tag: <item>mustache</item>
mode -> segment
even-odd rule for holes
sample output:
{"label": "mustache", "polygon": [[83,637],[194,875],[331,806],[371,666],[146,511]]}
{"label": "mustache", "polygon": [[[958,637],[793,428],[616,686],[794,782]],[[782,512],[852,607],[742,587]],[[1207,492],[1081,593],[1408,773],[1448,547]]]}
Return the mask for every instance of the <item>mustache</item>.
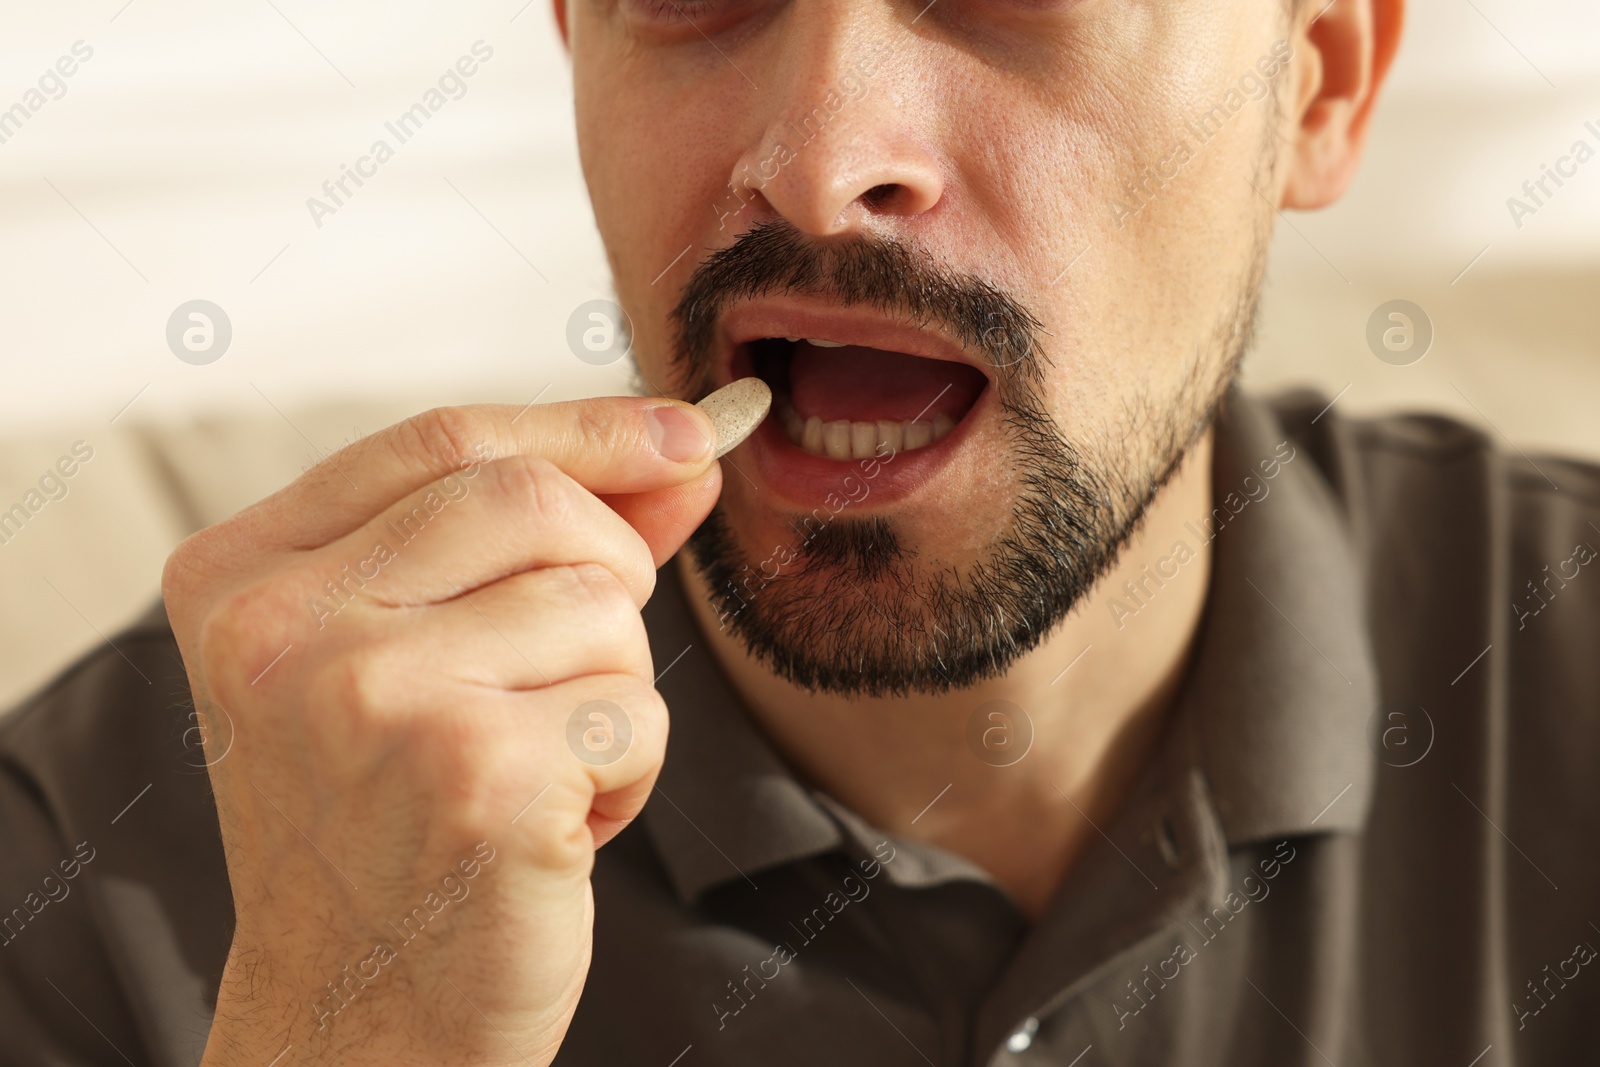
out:
{"label": "mustache", "polygon": [[866,305],[907,320],[919,328],[936,328],[976,353],[996,372],[1002,391],[1039,383],[1048,364],[1041,341],[1044,331],[1040,320],[1021,302],[980,277],[947,269],[924,251],[887,236],[865,235],[840,243],[818,244],[783,219],[759,223],[697,265],[671,314],[678,345],[675,373],[679,394],[696,401],[710,391],[716,324],[728,307],[738,301],[772,295],[799,294],[828,297],[844,305]]}

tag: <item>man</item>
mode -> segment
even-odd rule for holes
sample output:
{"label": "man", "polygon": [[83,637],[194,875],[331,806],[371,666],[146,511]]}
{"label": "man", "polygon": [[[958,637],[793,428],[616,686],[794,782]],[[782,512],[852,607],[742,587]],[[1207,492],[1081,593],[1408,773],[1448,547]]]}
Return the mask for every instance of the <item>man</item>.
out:
{"label": "man", "polygon": [[[1401,1],[943,0],[572,0],[555,11],[573,57],[582,159],[648,398],[433,411],[354,444],[270,498],[179,546],[148,618],[5,721],[0,816],[6,855],[0,1013],[6,1062],[68,1064],[724,1064],[1563,1063],[1577,1060],[1600,995],[1595,786],[1600,472],[1576,463],[1504,455],[1477,431],[1436,418],[1347,421],[1325,397],[1254,400],[1235,389],[1276,210],[1324,206],[1349,184],[1400,31]],[[686,402],[748,375],[773,387],[773,415],[720,463],[707,417]]]}

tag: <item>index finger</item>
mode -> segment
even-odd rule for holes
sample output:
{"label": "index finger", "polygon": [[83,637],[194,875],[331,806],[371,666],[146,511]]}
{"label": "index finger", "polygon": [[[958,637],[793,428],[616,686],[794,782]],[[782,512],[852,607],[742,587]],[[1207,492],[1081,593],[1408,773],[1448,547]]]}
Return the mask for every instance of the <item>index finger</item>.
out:
{"label": "index finger", "polygon": [[349,533],[402,497],[452,473],[516,453],[546,458],[585,488],[596,494],[636,493],[678,485],[700,477],[714,462],[714,427],[706,414],[690,404],[665,398],[604,397],[524,407],[494,404],[434,408],[358,441],[322,461],[296,481],[256,505],[255,528],[279,547],[305,550],[323,545]]}

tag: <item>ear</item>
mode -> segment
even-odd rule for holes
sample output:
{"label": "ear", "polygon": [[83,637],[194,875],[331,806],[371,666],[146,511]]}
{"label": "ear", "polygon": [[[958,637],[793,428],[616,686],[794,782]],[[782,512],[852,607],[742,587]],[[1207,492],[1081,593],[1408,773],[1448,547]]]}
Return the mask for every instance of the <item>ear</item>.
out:
{"label": "ear", "polygon": [[1291,111],[1289,169],[1281,196],[1283,207],[1309,209],[1324,207],[1338,199],[1351,182],[1360,161],[1377,93],[1389,70],[1399,44],[1406,0],[1301,0],[1293,34],[1297,74]]}
{"label": "ear", "polygon": [[566,0],[552,0],[555,19],[564,47],[570,50],[570,41],[568,33],[566,5]]}

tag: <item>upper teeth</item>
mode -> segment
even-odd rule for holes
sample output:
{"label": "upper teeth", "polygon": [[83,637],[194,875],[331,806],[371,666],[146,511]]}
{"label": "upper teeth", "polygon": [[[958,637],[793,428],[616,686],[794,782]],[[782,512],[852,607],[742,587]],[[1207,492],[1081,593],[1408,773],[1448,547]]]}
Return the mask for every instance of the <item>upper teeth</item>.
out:
{"label": "upper teeth", "polygon": [[792,343],[803,340],[814,346],[828,348],[841,347],[845,347],[847,343],[811,338],[786,337],[785,340]]}

